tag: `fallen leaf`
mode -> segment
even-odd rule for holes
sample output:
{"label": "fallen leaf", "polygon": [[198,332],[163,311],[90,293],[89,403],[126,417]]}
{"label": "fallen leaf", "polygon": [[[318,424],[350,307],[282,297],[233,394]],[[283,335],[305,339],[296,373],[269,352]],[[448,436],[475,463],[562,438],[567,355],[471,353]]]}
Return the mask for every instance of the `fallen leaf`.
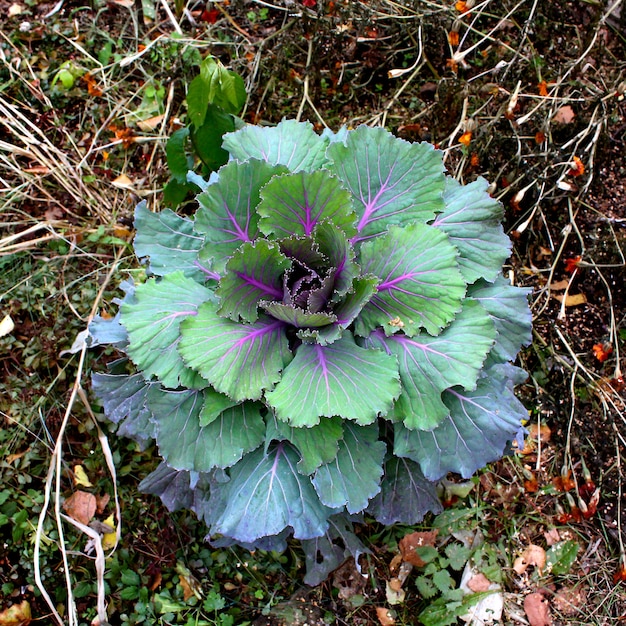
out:
{"label": "fallen leaf", "polygon": [[98,515],[102,514],[106,508],[110,500],[110,495],[105,493],[101,496],[96,495],[96,504],[97,508],[96,511]]}
{"label": "fallen leaf", "polygon": [[416,554],[415,549],[419,547],[430,546],[435,546],[435,540],[439,531],[436,530],[432,531],[416,532],[405,535],[400,541],[399,546],[404,561],[418,567],[423,567],[426,563]]}
{"label": "fallen leaf", "polygon": [[64,212],[62,208],[57,206],[54,206],[47,208],[44,214],[45,219],[49,221],[54,221],[62,219],[64,216]]}
{"label": "fallen leaf", "polygon": [[14,3],[9,7],[8,12],[8,16],[10,17],[14,17],[21,14],[24,10],[24,7],[17,3]]}
{"label": "fallen leaf", "polygon": [[79,464],[74,466],[73,471],[74,473],[73,478],[75,486],[81,486],[89,488],[94,486],[89,480],[83,466]]}
{"label": "fallen leaf", "polygon": [[574,155],[572,167],[569,172],[570,176],[578,177],[585,173],[585,169],[584,165],[579,157],[575,156]]}
{"label": "fallen leaf", "polygon": [[394,617],[390,610],[384,607],[376,607],[376,611],[378,619],[381,625],[382,626],[394,626],[396,622]]}
{"label": "fallen leaf", "polygon": [[565,265],[565,271],[570,274],[574,272],[578,267],[580,263],[582,256],[576,256],[565,259],[564,263]]}
{"label": "fallen leaf", "polygon": [[557,528],[553,528],[544,532],[544,537],[548,546],[552,546],[561,541],[560,533]]}
{"label": "fallen leaf", "polygon": [[567,279],[563,279],[563,280],[552,282],[549,284],[551,290],[561,291],[567,289],[570,283],[571,282]]}
{"label": "fallen leaf", "polygon": [[115,179],[111,182],[113,186],[124,189],[128,189],[132,188],[133,182],[127,175],[121,174]]}
{"label": "fallen leaf", "polygon": [[0,626],[26,626],[31,623],[32,619],[30,604],[26,601],[24,601],[19,604],[15,604],[8,608],[0,612]]}
{"label": "fallen leaf", "polygon": [[587,303],[587,299],[584,293],[580,293],[578,294],[568,294],[567,296],[559,295],[554,296],[558,301],[562,302],[564,301],[566,307],[578,306]]}
{"label": "fallen leaf", "polygon": [[78,490],[63,503],[63,508],[69,517],[87,526],[94,516],[96,511],[96,499],[93,494]]}
{"label": "fallen leaf", "polygon": [[153,131],[160,125],[164,118],[164,113],[156,116],[137,122],[139,129],[145,132]]}
{"label": "fallen leaf", "polygon": [[6,315],[0,323],[0,337],[10,334],[14,329],[15,325],[10,315]]}
{"label": "fallen leaf", "polygon": [[551,626],[552,623],[549,606],[547,601],[541,593],[530,593],[524,600],[524,610],[531,626]]}
{"label": "fallen leaf", "polygon": [[572,122],[575,117],[575,113],[570,105],[564,105],[557,110],[552,120],[553,122],[557,123],[568,124]]}
{"label": "fallen leaf", "polygon": [[594,344],[592,348],[595,358],[601,363],[605,362],[610,356],[613,352],[613,348],[611,344],[607,342],[602,343]]}
{"label": "fallen leaf", "polygon": [[459,139],[459,143],[467,147],[471,142],[472,137],[472,133],[471,131],[467,131],[463,133]]}
{"label": "fallen leaf", "polygon": [[179,575],[179,583],[183,591],[183,598],[185,602],[195,595],[188,581],[183,575]]}
{"label": "fallen leaf", "polygon": [[28,453],[30,450],[30,448],[27,448],[27,449],[19,453],[17,453],[11,454],[5,457],[6,464],[10,464],[17,460],[18,460]]}
{"label": "fallen leaf", "polygon": [[401,604],[405,601],[406,593],[398,584],[397,579],[392,579],[386,582],[386,599],[388,604],[393,605]]}
{"label": "fallen leaf", "polygon": [[104,550],[108,550],[114,548],[117,542],[117,536],[115,523],[113,513],[103,522],[108,526],[114,530],[110,533],[105,533],[102,538],[101,543]]}
{"label": "fallen leaf", "polygon": [[471,578],[467,583],[468,588],[473,592],[482,592],[490,590],[491,583],[487,577],[483,573],[478,573]]}
{"label": "fallen leaf", "polygon": [[546,552],[542,547],[534,544],[529,544],[521,555],[515,559],[513,567],[514,571],[519,575],[523,574],[530,565],[536,567],[540,575],[546,563]]}

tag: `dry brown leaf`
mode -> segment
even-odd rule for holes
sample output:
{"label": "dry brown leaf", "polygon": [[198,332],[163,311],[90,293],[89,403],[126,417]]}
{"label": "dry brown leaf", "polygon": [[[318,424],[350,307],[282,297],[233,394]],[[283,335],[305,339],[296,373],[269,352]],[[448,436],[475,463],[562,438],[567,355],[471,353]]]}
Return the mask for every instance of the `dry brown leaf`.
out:
{"label": "dry brown leaf", "polygon": [[63,219],[64,215],[64,211],[61,207],[57,206],[52,206],[45,210],[44,216],[46,220],[50,221],[54,221]]}
{"label": "dry brown leaf", "polygon": [[554,295],[555,298],[561,302],[565,299],[565,307],[576,306],[587,303],[586,295],[582,293],[579,294],[568,295],[564,297],[563,295]]}
{"label": "dry brown leaf", "polygon": [[552,546],[561,541],[560,533],[559,533],[558,529],[554,528],[544,532],[544,537],[548,546]]}
{"label": "dry brown leaf", "polygon": [[179,574],[179,583],[183,591],[183,598],[185,602],[195,595],[193,590],[189,582],[185,576]]}
{"label": "dry brown leaf", "polygon": [[549,606],[547,601],[541,593],[530,593],[524,600],[524,610],[531,626],[551,626],[552,622]]}
{"label": "dry brown leaf", "polygon": [[557,110],[552,120],[553,122],[558,123],[567,124],[571,123],[574,119],[576,114],[575,113],[570,105],[564,105]]}
{"label": "dry brown leaf", "polygon": [[551,290],[561,291],[567,289],[569,284],[570,284],[570,281],[566,279],[562,279],[562,280],[554,282],[551,282],[549,286]]}
{"label": "dry brown leaf", "polygon": [[530,565],[536,567],[540,575],[546,563],[546,555],[545,551],[540,545],[529,544],[521,555],[515,559],[513,567],[514,571],[519,575],[523,574]]}
{"label": "dry brown leaf", "polygon": [[422,567],[426,564],[417,554],[414,550],[418,547],[429,546],[434,546],[438,531],[434,530],[435,531],[416,532],[405,535],[399,542],[399,547],[404,561],[418,567]]}
{"label": "dry brown leaf", "polygon": [[483,573],[478,573],[471,578],[467,583],[468,588],[474,593],[488,591],[490,588],[491,583],[487,577]]}
{"label": "dry brown leaf", "polygon": [[63,508],[68,516],[82,524],[87,525],[95,515],[97,506],[96,501],[96,497],[92,494],[78,490],[63,503]]}
{"label": "dry brown leaf", "polygon": [[31,623],[32,619],[30,604],[26,601],[24,601],[19,604],[16,604],[0,612],[0,626],[26,626]]}
{"label": "dry brown leaf", "polygon": [[164,113],[138,122],[136,123],[139,129],[145,132],[149,132],[155,130],[164,119]]}
{"label": "dry brown leaf", "polygon": [[391,612],[387,608],[383,607],[376,607],[376,611],[379,622],[380,622],[381,626],[394,626],[396,622]]}
{"label": "dry brown leaf", "polygon": [[121,174],[115,179],[110,183],[114,186],[119,188],[126,189],[131,188],[134,182],[125,174]]}
{"label": "dry brown leaf", "polygon": [[110,500],[110,495],[105,493],[101,496],[96,496],[96,511],[98,515],[101,515],[105,510]]}

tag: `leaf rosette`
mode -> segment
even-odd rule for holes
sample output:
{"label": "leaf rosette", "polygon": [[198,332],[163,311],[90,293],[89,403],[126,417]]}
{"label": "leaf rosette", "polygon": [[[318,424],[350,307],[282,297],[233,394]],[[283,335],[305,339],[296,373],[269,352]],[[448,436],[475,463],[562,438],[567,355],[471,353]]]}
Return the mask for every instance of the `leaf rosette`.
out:
{"label": "leaf rosette", "polygon": [[137,207],[135,248],[139,257],[148,257],[150,278],[127,292],[117,317],[107,323],[97,318],[90,330],[94,344],[113,336],[138,373],[116,372],[94,375],[94,387],[110,419],[143,444],[154,437],[164,462],[140,487],[161,496],[170,508],[191,507],[222,542],[280,549],[290,534],[303,541],[309,565],[308,582],[320,580],[346,556],[365,550],[351,530],[355,514],[367,512],[383,523],[416,523],[428,512],[441,510],[433,484],[450,471],[467,476],[499,456],[519,431],[526,412],[512,391],[522,372],[508,363],[529,340],[531,322],[526,291],[510,285],[499,272],[511,249],[501,225],[502,207],[488,195],[484,179],[462,186],[445,174],[441,154],[430,145],[405,142],[380,129],[367,128],[317,135],[309,124],[285,121],[274,128],[247,127],[224,137],[223,147],[232,156],[197,197],[198,209],[193,220],[165,211],[153,214],[143,204]]}

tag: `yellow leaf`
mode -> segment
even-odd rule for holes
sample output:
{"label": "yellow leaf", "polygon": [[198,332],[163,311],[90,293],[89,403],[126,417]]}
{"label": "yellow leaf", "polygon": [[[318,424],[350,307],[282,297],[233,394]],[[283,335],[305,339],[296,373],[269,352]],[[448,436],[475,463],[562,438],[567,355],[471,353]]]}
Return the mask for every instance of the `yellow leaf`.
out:
{"label": "yellow leaf", "polygon": [[576,306],[581,305],[586,303],[587,301],[585,294],[581,293],[579,294],[567,295],[564,299],[564,295],[555,295],[553,296],[562,303],[565,298],[565,307]]}
{"label": "yellow leaf", "polygon": [[26,626],[31,623],[32,619],[30,604],[26,601],[24,601],[19,604],[16,604],[0,612],[0,626]]}
{"label": "yellow leaf", "polygon": [[115,532],[116,528],[113,513],[103,522],[108,526],[114,529],[114,532],[104,534],[101,542],[104,550],[108,550],[114,548],[116,544],[117,540],[117,533]]}
{"label": "yellow leaf", "polygon": [[74,465],[74,482],[75,486],[92,487],[94,486],[89,480],[87,475],[82,465]]}
{"label": "yellow leaf", "polygon": [[126,174],[122,174],[112,181],[111,180],[111,184],[116,187],[124,189],[128,189],[132,188],[133,182]]}
{"label": "yellow leaf", "polygon": [[10,315],[6,315],[0,323],[0,337],[10,334],[14,330],[15,326],[13,321]]}

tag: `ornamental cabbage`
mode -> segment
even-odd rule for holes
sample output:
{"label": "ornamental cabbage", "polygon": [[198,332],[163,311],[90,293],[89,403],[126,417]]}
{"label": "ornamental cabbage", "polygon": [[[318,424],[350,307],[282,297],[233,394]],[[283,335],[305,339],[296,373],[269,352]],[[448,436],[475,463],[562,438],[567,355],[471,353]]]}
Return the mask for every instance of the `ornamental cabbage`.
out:
{"label": "ornamental cabbage", "polygon": [[108,419],[118,425],[118,432],[146,445],[154,439],[164,462],[139,485],[143,491],[159,495],[170,509],[190,508],[205,521],[215,544],[282,550],[289,536],[301,540],[307,558],[307,583],[316,584],[347,557],[365,551],[352,528],[368,514],[383,524],[415,524],[429,511],[441,511],[434,484],[451,471],[467,477],[502,454],[528,414],[512,390],[526,375],[510,363],[529,340],[531,319],[525,290],[512,286],[500,273],[511,249],[501,224],[502,206],[489,196],[483,178],[464,186],[445,174],[441,153],[427,143],[408,143],[377,127],[317,135],[310,124],[286,120],[273,128],[250,127],[225,135],[223,145],[231,159],[202,186],[193,220],[166,210],[153,214],[142,202],[135,211],[136,256],[149,259],[149,278],[140,285],[123,284],[126,294],[113,321],[96,318],[90,327],[92,344],[112,342],[128,356],[105,374],[94,374],[93,386]]}

